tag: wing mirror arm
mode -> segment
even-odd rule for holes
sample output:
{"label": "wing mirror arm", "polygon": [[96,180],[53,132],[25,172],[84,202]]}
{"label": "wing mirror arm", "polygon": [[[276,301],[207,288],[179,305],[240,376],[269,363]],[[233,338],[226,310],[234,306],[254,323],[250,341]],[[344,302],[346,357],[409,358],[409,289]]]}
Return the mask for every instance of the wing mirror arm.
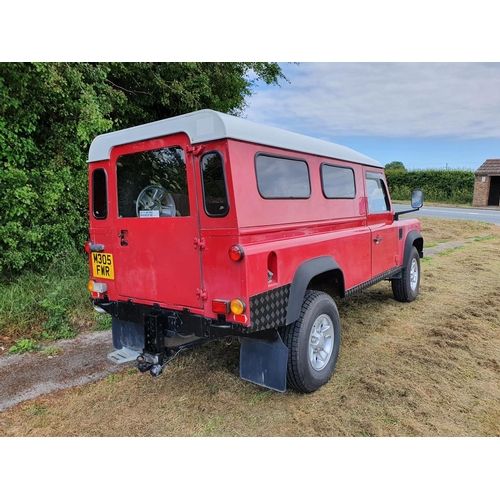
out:
{"label": "wing mirror arm", "polygon": [[399,216],[401,215],[418,211],[423,205],[423,201],[424,199],[422,190],[419,189],[412,191],[411,202],[412,209],[398,212],[394,213],[394,220],[397,221],[399,220]]}

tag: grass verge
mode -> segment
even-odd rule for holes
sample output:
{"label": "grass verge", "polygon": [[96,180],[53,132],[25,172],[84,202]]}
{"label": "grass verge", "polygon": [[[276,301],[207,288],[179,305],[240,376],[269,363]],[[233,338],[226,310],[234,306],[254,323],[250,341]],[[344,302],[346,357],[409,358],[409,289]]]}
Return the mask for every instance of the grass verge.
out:
{"label": "grass verge", "polygon": [[100,327],[109,327],[109,319],[101,317],[94,312],[89,299],[89,295],[86,285],[89,275],[86,257],[76,253],[57,256],[44,273],[27,272],[11,282],[0,284],[0,351],[18,353],[40,349],[41,342],[73,337],[80,331]]}

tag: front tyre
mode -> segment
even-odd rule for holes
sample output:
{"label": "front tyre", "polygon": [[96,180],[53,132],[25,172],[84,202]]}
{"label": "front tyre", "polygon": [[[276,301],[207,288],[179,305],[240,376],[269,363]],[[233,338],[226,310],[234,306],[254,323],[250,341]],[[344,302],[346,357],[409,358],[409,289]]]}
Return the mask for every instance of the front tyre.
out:
{"label": "front tyre", "polygon": [[398,301],[403,302],[410,302],[416,299],[419,293],[420,277],[420,260],[418,251],[414,246],[412,248],[407,266],[402,271],[402,277],[399,279],[394,279],[391,281],[394,298]]}
{"label": "front tyre", "polygon": [[340,317],[334,301],[328,294],[317,291],[307,291],[305,296],[300,315],[297,321],[284,328],[283,340],[288,349],[287,385],[299,392],[308,393],[314,392],[322,386],[330,379],[336,364],[339,352],[341,337]]}

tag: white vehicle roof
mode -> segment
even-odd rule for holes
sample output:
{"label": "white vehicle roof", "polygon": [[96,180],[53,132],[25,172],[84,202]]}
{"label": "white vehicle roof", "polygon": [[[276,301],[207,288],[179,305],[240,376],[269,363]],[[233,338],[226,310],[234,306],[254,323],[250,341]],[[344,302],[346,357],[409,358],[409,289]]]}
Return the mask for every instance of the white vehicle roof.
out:
{"label": "white vehicle roof", "polygon": [[88,162],[94,162],[109,159],[112,148],[116,146],[166,136],[177,133],[185,133],[189,138],[191,144],[195,144],[227,138],[294,151],[306,153],[368,165],[382,167],[379,162],[344,146],[277,128],[253,122],[237,117],[210,110],[202,110],[101,135],[95,138],[90,147],[89,152]]}

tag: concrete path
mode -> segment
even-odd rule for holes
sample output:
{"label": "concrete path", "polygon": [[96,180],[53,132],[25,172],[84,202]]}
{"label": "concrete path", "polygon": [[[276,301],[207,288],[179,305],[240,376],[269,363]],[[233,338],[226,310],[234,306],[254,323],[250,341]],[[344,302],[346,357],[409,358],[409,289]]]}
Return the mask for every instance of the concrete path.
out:
{"label": "concrete path", "polygon": [[75,339],[65,339],[50,344],[51,347],[58,347],[63,350],[57,355],[49,357],[38,352],[15,355],[4,354],[0,356],[0,412],[20,403],[36,397],[56,390],[79,386],[104,378],[127,367],[136,366],[133,362],[118,365],[107,360],[107,354],[113,351],[111,336],[111,330],[79,334]]}
{"label": "concrete path", "polygon": [[471,238],[463,241],[452,241],[441,243],[429,248],[424,248],[424,257],[433,257],[447,250],[461,247],[468,243],[475,241],[475,238]]}

